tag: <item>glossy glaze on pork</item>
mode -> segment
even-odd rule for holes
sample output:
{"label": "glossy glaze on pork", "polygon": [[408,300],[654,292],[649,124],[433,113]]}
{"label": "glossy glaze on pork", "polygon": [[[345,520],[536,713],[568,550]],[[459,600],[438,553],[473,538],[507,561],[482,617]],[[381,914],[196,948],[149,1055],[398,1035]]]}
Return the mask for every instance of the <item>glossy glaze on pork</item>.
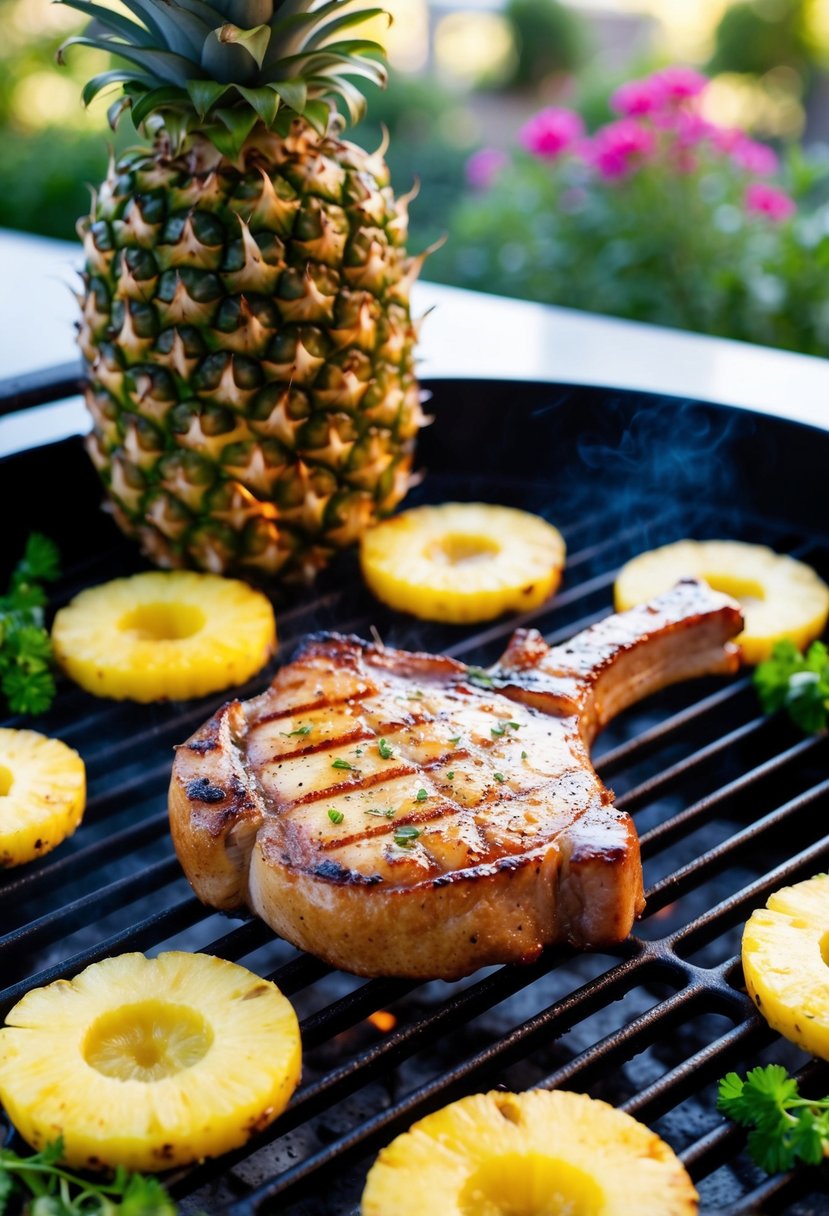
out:
{"label": "glossy glaze on pork", "polygon": [[626,706],[660,687],[702,674],[735,672],[740,656],[731,640],[743,626],[737,603],[691,580],[649,604],[607,618],[561,646],[550,648],[535,631],[517,631],[501,661],[484,674],[446,657],[401,651],[334,634],[312,635],[263,694],[246,702],[230,701],[176,751],[170,790],[170,824],[178,857],[196,893],[206,904],[229,911],[247,906],[289,941],[343,969],[360,974],[455,979],[491,963],[532,961],[552,941],[597,947],[624,939],[644,904],[637,832],[589,763],[589,746],[598,730]]}

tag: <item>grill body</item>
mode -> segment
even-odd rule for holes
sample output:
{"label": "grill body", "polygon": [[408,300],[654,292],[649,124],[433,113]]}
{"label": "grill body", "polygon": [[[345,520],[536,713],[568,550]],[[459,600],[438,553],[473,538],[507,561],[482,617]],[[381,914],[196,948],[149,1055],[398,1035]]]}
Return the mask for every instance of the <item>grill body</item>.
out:
{"label": "grill body", "polygon": [[[85,820],[75,836],[39,863],[0,874],[0,1013],[28,990],[113,953],[181,948],[219,953],[275,980],[300,1013],[304,1048],[303,1082],[287,1112],[245,1149],[168,1178],[183,1213],[351,1216],[377,1150],[416,1119],[464,1094],[494,1087],[559,1086],[600,1096],[650,1124],[680,1153],[699,1187],[703,1213],[829,1213],[826,1173],[812,1168],[766,1179],[745,1156],[743,1134],[715,1112],[717,1079],[730,1070],[778,1060],[800,1075],[805,1092],[829,1092],[829,1070],[773,1035],[746,998],[738,958],[744,919],[778,887],[828,868],[829,746],[824,738],[804,738],[785,721],[762,716],[748,674],[681,684],[645,701],[611,724],[593,750],[597,769],[637,824],[642,843],[648,909],[629,939],[613,951],[580,953],[555,947],[530,967],[488,968],[456,984],[357,979],[329,968],[278,939],[258,921],[217,915],[196,901],[172,851],[165,801],[173,751],[227,696],[146,706],[100,701],[62,681],[52,710],[32,725],[77,747],[88,765],[89,797]],[[495,501],[540,513],[562,530],[569,549],[564,581],[553,601],[531,614],[474,628],[440,626],[393,613],[374,601],[361,582],[355,552],[342,554],[311,591],[278,603],[278,659],[236,695],[260,692],[298,639],[315,628],[382,637],[389,646],[445,652],[483,666],[498,658],[516,625],[533,625],[556,643],[612,611],[612,582],[621,563],[638,552],[682,537],[743,539],[800,556],[829,581],[829,514],[824,503],[829,433],[734,408],[624,391],[524,382],[434,381],[425,385],[434,422],[422,435],[418,455],[424,478],[405,504],[454,500]],[[61,549],[64,573],[52,599],[55,608],[83,587],[147,567],[102,509],[99,483],[78,437],[0,459],[1,576],[7,575],[32,528],[53,536]],[[29,384],[0,386],[0,411],[69,394],[74,376],[60,369]]]}

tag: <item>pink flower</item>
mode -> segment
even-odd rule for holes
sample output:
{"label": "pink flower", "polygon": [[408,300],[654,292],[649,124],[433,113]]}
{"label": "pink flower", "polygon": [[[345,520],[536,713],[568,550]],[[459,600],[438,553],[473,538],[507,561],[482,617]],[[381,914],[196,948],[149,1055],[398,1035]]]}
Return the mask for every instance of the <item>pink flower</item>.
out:
{"label": "pink flower", "polygon": [[678,144],[684,148],[693,147],[711,138],[713,130],[712,124],[697,113],[693,112],[679,111],[676,116],[675,128]]}
{"label": "pink flower", "polygon": [[693,98],[701,94],[709,83],[706,77],[693,69],[682,65],[672,65],[654,74],[651,78],[655,85],[661,88],[665,97],[674,101],[681,101]]}
{"label": "pink flower", "polygon": [[775,152],[768,146],[744,136],[736,141],[731,151],[732,161],[748,172],[761,176],[773,175],[779,167],[779,160]]}
{"label": "pink flower", "polygon": [[681,65],[674,65],[654,73],[647,77],[626,82],[615,91],[611,98],[611,106],[616,112],[626,116],[656,115],[678,102],[687,101],[699,95],[708,85],[707,78],[694,70]]}
{"label": "pink flower", "polygon": [[604,178],[616,178],[624,175],[634,167],[637,161],[645,158],[654,150],[655,138],[653,131],[630,118],[624,118],[607,125],[597,131],[591,143],[586,144],[585,158],[596,167]]}
{"label": "pink flower", "polygon": [[792,216],[797,209],[794,200],[782,190],[762,182],[752,182],[747,186],[744,197],[746,210],[751,214],[763,215],[775,222],[783,222]]}
{"label": "pink flower", "polygon": [[737,128],[728,128],[716,126],[712,124],[710,131],[711,141],[714,147],[727,154],[731,154],[740,142],[746,139],[744,132]]}
{"label": "pink flower", "polygon": [[481,191],[486,191],[492,186],[509,159],[506,153],[497,148],[485,147],[474,153],[466,162],[465,173],[467,182],[471,188]]}
{"label": "pink flower", "polygon": [[581,138],[584,130],[583,119],[576,112],[562,108],[548,107],[535,114],[524,126],[519,134],[519,138],[523,146],[534,155],[542,159],[555,159]]}
{"label": "pink flower", "polygon": [[619,114],[630,117],[651,114],[663,106],[666,96],[662,82],[654,76],[627,82],[619,87],[612,95],[610,101],[611,107]]}

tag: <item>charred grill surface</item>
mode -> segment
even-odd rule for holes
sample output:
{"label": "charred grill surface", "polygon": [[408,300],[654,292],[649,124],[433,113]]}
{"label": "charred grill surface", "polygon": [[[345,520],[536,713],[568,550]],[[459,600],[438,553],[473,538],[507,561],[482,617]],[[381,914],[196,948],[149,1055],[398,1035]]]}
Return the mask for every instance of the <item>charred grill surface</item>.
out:
{"label": "charred grill surface", "polygon": [[[744,995],[738,958],[742,924],[775,888],[829,867],[829,744],[761,715],[747,673],[675,685],[624,712],[605,728],[593,752],[594,765],[638,830],[644,867],[646,911],[625,943],[590,952],[555,945],[526,967],[497,966],[455,983],[356,979],[290,947],[257,919],[208,912],[193,893],[172,848],[166,805],[174,748],[221,708],[221,700],[144,707],[100,702],[67,685],[38,727],[79,748],[88,766],[90,790],[85,820],[77,835],[39,863],[0,875],[0,1004],[4,1013],[29,987],[79,970],[92,960],[124,950],[197,949],[237,960],[278,982],[300,1013],[305,1050],[303,1084],[282,1118],[241,1151],[171,1179],[183,1212],[245,1216],[276,1211],[288,1216],[353,1216],[373,1153],[416,1118],[460,1095],[493,1086],[559,1085],[603,1097],[649,1123],[679,1151],[699,1186],[705,1216],[819,1216],[829,1203],[823,1169],[766,1178],[749,1163],[742,1133],[715,1112],[717,1078],[777,1059],[802,1076],[805,1092],[829,1093],[829,1073],[769,1032]],[[388,647],[444,654],[486,668],[502,654],[516,626],[537,629],[547,645],[558,646],[608,615],[614,576],[621,563],[642,549],[690,535],[760,541],[806,560],[829,579],[829,538],[824,501],[829,435],[770,418],[673,399],[566,386],[448,382],[431,385],[436,424],[424,433],[419,456],[429,475],[411,501],[496,500],[542,513],[563,530],[569,549],[564,583],[552,604],[527,619],[496,622],[474,632],[426,625],[389,614],[365,595],[354,564],[345,559],[308,600],[280,605],[281,660],[307,633],[319,629],[370,637],[374,626]],[[98,487],[76,440],[0,460],[5,576],[31,527],[59,541],[65,573],[54,602],[61,603],[83,586],[143,567],[98,506]],[[59,516],[32,488],[53,483],[73,486],[69,508]],[[236,694],[243,700],[261,692],[267,673]],[[0,390],[0,414],[12,399]]]}

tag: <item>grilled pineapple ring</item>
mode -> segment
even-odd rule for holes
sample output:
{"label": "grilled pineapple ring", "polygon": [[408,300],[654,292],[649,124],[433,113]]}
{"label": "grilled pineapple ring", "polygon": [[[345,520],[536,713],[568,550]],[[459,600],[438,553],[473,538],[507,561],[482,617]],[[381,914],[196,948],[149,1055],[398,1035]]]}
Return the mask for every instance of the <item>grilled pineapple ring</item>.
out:
{"label": "grilled pineapple ring", "polygon": [[558,587],[565,559],[565,542],[557,529],[539,517],[517,509],[478,503],[447,503],[409,509],[369,529],[361,538],[360,557],[365,581],[376,597],[396,609],[427,619],[452,623],[470,623],[492,619],[506,612],[529,610],[542,604]]}
{"label": "grilled pineapple ring", "polygon": [[143,702],[194,698],[240,684],[259,671],[273,654],[277,638],[273,608],[267,596],[242,581],[204,573],[151,571],[85,589],[56,614],[51,633],[55,658],[68,675],[87,691],[99,696]]}
{"label": "grilled pineapple ring", "polygon": [[780,889],[769,897],[766,907],[753,912],[745,925],[742,941],[742,961],[747,990],[759,1011],[773,1029],[811,1054],[829,1059],[829,883],[829,874],[820,874],[805,881]]}
{"label": "grilled pineapple ring", "polygon": [[829,588],[810,566],[762,545],[722,540],[700,541],[682,540],[639,555],[624,565],[617,576],[614,593],[616,611],[623,611],[662,593],[684,577],[692,576],[702,578],[714,588],[739,600],[744,613],[745,630],[736,640],[741,645],[743,661],[753,665],[769,657],[775,641],[788,636],[801,650],[822,633],[829,615]]}
{"label": "grilled pineapple ring", "polygon": [[696,1191],[682,1164],[664,1141],[637,1120],[604,1102],[575,1092],[534,1090],[521,1094],[493,1092],[468,1096],[424,1118],[382,1150],[369,1173],[362,1198],[361,1216],[420,1216],[431,1211],[446,1216],[552,1216],[564,1212],[579,1216],[681,1216],[698,1212]]}
{"label": "grilled pineapple ring", "polygon": [[125,1167],[130,1170],[158,1171],[222,1153],[243,1144],[284,1110],[299,1080],[301,1063],[300,1033],[295,1011],[276,986],[238,965],[207,955],[170,951],[150,960],[140,953],[123,954],[89,966],[70,982],[62,980],[30,991],[10,1011],[0,1035],[0,1099],[17,1131],[37,1150],[62,1135],[64,1143],[63,1159],[75,1168]]}
{"label": "grilled pineapple ring", "polygon": [[86,799],[85,765],[78,753],[61,741],[30,730],[3,728],[0,732],[0,868],[20,865],[50,851],[75,831],[82,818]]}

